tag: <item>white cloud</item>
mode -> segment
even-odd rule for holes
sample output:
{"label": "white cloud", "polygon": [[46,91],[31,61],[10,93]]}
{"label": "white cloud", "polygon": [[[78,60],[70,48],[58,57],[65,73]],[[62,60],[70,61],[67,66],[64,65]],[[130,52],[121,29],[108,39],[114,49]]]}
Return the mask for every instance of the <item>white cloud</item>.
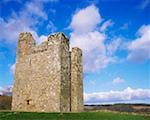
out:
{"label": "white cloud", "polygon": [[107,21],[103,23],[104,24],[100,27],[100,31],[104,31],[109,27],[113,25],[113,22],[111,20],[107,20]]}
{"label": "white cloud", "polygon": [[113,40],[112,41],[110,44],[106,45],[107,53],[107,55],[111,56],[112,55],[119,49],[121,44],[122,44],[122,39],[121,38],[117,38]]}
{"label": "white cloud", "polygon": [[119,77],[115,78],[114,78],[112,82],[114,83],[112,84],[118,84],[126,82],[125,81],[125,80]]}
{"label": "white cloud", "polygon": [[95,32],[89,32],[85,34],[78,34],[78,35],[74,33],[71,33],[71,37],[70,39],[72,47],[74,47],[76,46],[82,49],[83,51],[83,58],[84,68],[84,72],[88,72],[92,71],[93,72],[100,69],[104,68],[110,63],[114,62],[115,60],[116,59],[111,56],[114,54],[113,52],[110,57],[106,55],[111,51],[107,51],[106,46],[104,43],[105,38],[106,39],[104,34],[101,33],[97,31],[93,31]]}
{"label": "white cloud", "polygon": [[87,7],[78,11],[75,14],[72,19],[71,23],[71,27],[75,33],[79,33],[79,34],[83,33],[90,32],[95,29],[96,25],[97,27],[97,24],[101,22],[101,17],[100,15],[97,7],[93,5],[91,5]]}
{"label": "white cloud", "polygon": [[15,69],[16,65],[15,63],[11,65],[10,68],[10,72],[14,74],[15,73]]}
{"label": "white cloud", "polygon": [[4,94],[2,92],[2,87],[0,87],[0,95]]}
{"label": "white cloud", "polygon": [[0,95],[6,95],[11,96],[12,94],[12,86],[8,86],[6,87],[2,87],[4,88],[0,87]]}
{"label": "white cloud", "polygon": [[139,37],[131,42],[128,47],[129,52],[128,59],[129,60],[137,62],[143,62],[150,59],[150,25],[143,25],[138,31]]}
{"label": "white cloud", "polygon": [[95,49],[99,49],[102,54],[105,54],[105,47],[103,43],[105,39],[105,35],[97,31],[93,31],[95,32],[90,32],[83,34],[76,35],[75,33],[71,33],[71,44],[74,45],[78,46],[78,47],[82,48],[83,51],[88,52],[89,52]]}
{"label": "white cloud", "polygon": [[[11,16],[9,18],[5,19],[4,19],[0,17],[0,35],[0,39],[1,41],[4,40],[7,42],[12,43],[16,43],[18,39],[19,33],[22,32],[31,32],[33,35],[38,44],[42,42],[41,40],[43,37],[44,36],[39,36],[36,31],[36,28],[37,30],[39,24],[43,21],[47,20],[48,17],[45,11],[44,10],[44,3],[49,1],[45,0],[47,1],[36,1],[26,2],[22,10],[17,13],[13,12]],[[54,24],[52,28],[52,27],[48,29],[53,29],[54,28]],[[52,23],[50,20],[49,23]]]}
{"label": "white cloud", "polygon": [[42,2],[38,2],[34,1],[35,2],[31,2],[27,3],[25,8],[27,13],[31,14],[36,15],[45,19],[49,18],[48,17],[46,13],[44,11]]}
{"label": "white cloud", "polygon": [[105,92],[89,93],[87,94],[86,92],[84,95],[84,102],[87,104],[92,104],[107,103],[112,103],[123,102],[127,102],[125,101],[131,102],[135,100],[146,100],[150,99],[150,89],[143,89],[137,88],[139,89],[133,89],[129,87],[127,88],[122,91],[113,91]]}
{"label": "white cloud", "polygon": [[47,40],[47,36],[43,35],[39,36],[38,35],[35,31],[31,30],[32,31],[27,31],[31,33],[36,41],[37,45],[41,44],[43,41]]}
{"label": "white cloud", "polygon": [[[98,26],[101,22],[101,18],[102,19],[98,9],[96,6],[92,5],[89,6],[76,12],[72,18],[71,24],[70,25],[73,30],[70,35],[71,35],[70,39],[72,48],[73,47],[78,47],[82,49],[83,51],[83,58],[84,68],[84,72],[89,72],[98,70],[104,68],[109,64],[115,61],[115,59],[114,55],[118,47],[117,48],[118,44],[109,43],[115,48],[109,55],[111,49],[107,49],[107,44],[106,46],[105,42],[107,38],[107,35],[99,31]],[[105,29],[108,27],[110,22],[106,22],[108,23],[104,25],[102,29],[104,30]],[[115,41],[114,43],[116,43]],[[116,44],[117,46],[115,46]],[[105,25],[105,28],[104,27]]]}

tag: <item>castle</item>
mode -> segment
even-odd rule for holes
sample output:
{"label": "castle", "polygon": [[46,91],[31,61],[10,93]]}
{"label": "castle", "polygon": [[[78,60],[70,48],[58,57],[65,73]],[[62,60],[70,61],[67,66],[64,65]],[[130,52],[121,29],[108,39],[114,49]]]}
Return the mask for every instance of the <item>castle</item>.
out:
{"label": "castle", "polygon": [[82,50],[76,47],[70,50],[70,46],[69,39],[62,33],[58,33],[48,36],[47,40],[40,44],[41,45],[36,45],[35,41],[33,38],[31,33],[20,33],[19,37],[17,55],[16,61],[15,78],[13,89],[12,106],[12,110],[17,111],[22,111],[45,112],[74,112],[83,111],[83,85],[82,74],[83,70],[82,65]]}

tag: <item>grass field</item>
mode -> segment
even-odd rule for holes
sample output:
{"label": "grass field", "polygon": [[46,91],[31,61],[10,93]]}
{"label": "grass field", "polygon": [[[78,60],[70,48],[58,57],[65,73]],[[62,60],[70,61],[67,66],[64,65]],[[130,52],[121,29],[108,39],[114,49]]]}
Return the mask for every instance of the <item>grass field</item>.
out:
{"label": "grass field", "polygon": [[120,113],[108,112],[100,111],[102,112],[90,112],[74,113],[39,113],[33,112],[35,113],[31,112],[0,112],[0,120],[150,120],[150,116],[146,116],[137,114],[136,115],[124,113]]}

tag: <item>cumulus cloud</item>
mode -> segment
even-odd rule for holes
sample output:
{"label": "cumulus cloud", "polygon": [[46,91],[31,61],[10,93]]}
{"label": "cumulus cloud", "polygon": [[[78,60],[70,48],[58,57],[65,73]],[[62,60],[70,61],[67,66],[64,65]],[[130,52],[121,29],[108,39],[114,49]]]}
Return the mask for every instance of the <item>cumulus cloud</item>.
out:
{"label": "cumulus cloud", "polygon": [[142,62],[146,61],[150,59],[150,25],[143,25],[138,31],[138,33],[139,37],[131,42],[130,44],[129,42],[128,51],[129,49],[129,54],[127,59],[135,62]]}
{"label": "cumulus cloud", "polygon": [[[107,44],[106,46],[105,42],[107,38],[107,35],[99,30],[98,27],[100,24],[102,19],[98,9],[95,5],[91,5],[87,7],[79,10],[73,15],[71,23],[70,24],[71,29],[72,27],[72,32],[70,33],[71,37],[70,38],[72,48],[77,46],[80,47],[83,51],[83,58],[84,68],[84,72],[93,72],[100,69],[104,68],[109,64],[116,61],[114,55],[116,50],[118,45],[116,44],[112,43],[110,43],[115,49],[109,55],[111,49],[110,46],[107,50]],[[106,29],[112,22],[113,21],[109,20],[101,26],[102,31],[103,30],[107,30]]]}
{"label": "cumulus cloud", "polygon": [[27,13],[34,15],[36,15],[43,18],[43,19],[47,19],[48,17],[46,13],[45,11],[44,13],[43,4],[40,3],[42,2],[37,2],[33,1],[35,2],[30,2],[26,4],[25,8]]}
{"label": "cumulus cloud", "polygon": [[83,34],[76,35],[75,33],[71,33],[71,44],[75,45],[83,49],[83,51],[89,52],[95,49],[99,49],[100,51],[98,52],[102,52],[103,55],[105,52],[105,47],[103,43],[105,39],[105,35],[97,31],[93,31],[95,32],[91,32]]}
{"label": "cumulus cloud", "polygon": [[[10,43],[13,43],[17,41],[19,33],[22,32],[31,32],[36,40],[38,42],[36,43],[41,43],[43,38],[43,36],[39,36],[36,31],[36,29],[39,23],[39,21],[41,22],[48,19],[48,17],[45,11],[44,10],[44,3],[48,1],[29,1],[31,2],[26,2],[22,10],[21,11],[17,13],[13,12],[11,16],[9,18],[5,19],[1,17],[0,18],[0,36],[0,40],[4,40]],[[51,22],[52,23],[50,20],[49,23]],[[53,26],[54,28],[54,25]],[[52,27],[51,28],[52,30]]]}
{"label": "cumulus cloud", "polygon": [[97,7],[93,5],[91,5],[87,7],[80,10],[75,13],[72,19],[71,23],[71,27],[75,33],[79,33],[79,34],[83,33],[90,32],[95,29],[95,28],[97,25],[98,24],[101,22],[101,17],[100,15]]}
{"label": "cumulus cloud", "polygon": [[106,45],[107,53],[107,55],[112,56],[120,47],[121,44],[122,46],[122,39],[121,38],[117,38],[113,40],[112,41],[110,44]]}
{"label": "cumulus cloud", "polygon": [[126,82],[125,81],[125,80],[119,77],[115,78],[114,78],[112,82],[114,83],[112,84],[118,84]]}
{"label": "cumulus cloud", "polygon": [[93,104],[108,103],[126,102],[131,102],[135,100],[149,100],[150,98],[150,89],[143,89],[137,88],[139,89],[133,89],[129,87],[127,88],[122,91],[113,91],[105,92],[89,93],[87,94],[86,92],[84,95],[84,100],[85,104]]}
{"label": "cumulus cloud", "polygon": [[0,87],[0,95],[4,95],[11,96],[12,94],[12,86],[8,86],[6,87],[2,87],[4,88]]}

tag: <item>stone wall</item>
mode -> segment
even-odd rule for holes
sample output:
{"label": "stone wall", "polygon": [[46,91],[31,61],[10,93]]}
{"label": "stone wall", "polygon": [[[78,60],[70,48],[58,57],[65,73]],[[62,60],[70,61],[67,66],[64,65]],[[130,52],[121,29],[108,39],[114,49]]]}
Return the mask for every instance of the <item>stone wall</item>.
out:
{"label": "stone wall", "polygon": [[71,57],[71,111],[75,112],[79,111],[83,111],[83,85],[82,76],[83,78],[82,74],[83,70],[82,65],[82,50],[76,47],[77,48],[72,48]]}
{"label": "stone wall", "polygon": [[[52,35],[49,36],[46,41],[45,41],[40,45],[36,46],[35,42],[31,34],[29,33],[20,33],[19,37],[17,55],[16,64],[15,77],[15,81],[13,89],[12,110],[19,111],[33,111],[56,112],[69,112],[71,109],[71,99],[72,95],[71,88],[71,55],[69,49],[69,41],[65,36],[64,34],[60,33]],[[84,100],[80,97],[83,97],[83,90],[82,92],[78,100],[79,101]],[[78,75],[77,80],[81,79],[82,79],[82,76]],[[82,82],[82,80],[80,80],[79,83],[81,86],[80,82]],[[82,104],[80,102],[78,105]],[[82,72],[81,70],[80,73]]]}

